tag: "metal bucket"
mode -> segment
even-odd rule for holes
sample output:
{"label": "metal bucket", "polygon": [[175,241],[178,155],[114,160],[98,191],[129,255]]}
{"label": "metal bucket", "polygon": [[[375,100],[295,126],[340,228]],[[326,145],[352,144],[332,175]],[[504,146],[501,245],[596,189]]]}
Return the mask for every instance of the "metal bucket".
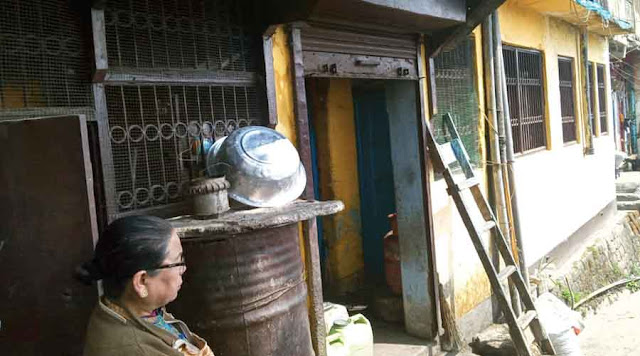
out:
{"label": "metal bucket", "polygon": [[176,301],[169,305],[169,311],[187,323],[193,331],[207,340],[216,356],[282,356],[286,355],[313,356],[307,309],[307,293],[299,244],[297,223],[285,226],[265,229],[223,238],[219,236],[204,236],[200,238],[183,238],[182,243],[187,262],[187,268],[182,289]]}

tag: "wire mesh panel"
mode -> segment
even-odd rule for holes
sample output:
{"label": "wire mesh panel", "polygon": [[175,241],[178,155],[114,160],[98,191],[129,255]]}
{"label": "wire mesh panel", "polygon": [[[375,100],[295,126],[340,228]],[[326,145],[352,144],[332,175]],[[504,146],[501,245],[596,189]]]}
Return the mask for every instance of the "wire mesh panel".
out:
{"label": "wire mesh panel", "polygon": [[503,50],[505,65],[505,74],[507,81],[507,93],[509,101],[514,145],[514,152],[519,153],[546,146],[546,135],[544,99],[542,72],[542,57],[540,52],[505,46]]}
{"label": "wire mesh panel", "polygon": [[596,67],[597,73],[597,89],[599,106],[600,128],[600,133],[606,133],[608,128],[607,123],[607,112],[606,107],[605,88],[604,65],[598,63]]}
{"label": "wire mesh panel", "polygon": [[226,0],[109,0],[105,15],[108,59],[110,67],[143,68],[184,68],[226,71],[256,71],[260,52],[255,50],[260,44],[258,36],[252,35],[246,30],[246,26],[251,23],[251,9],[241,8],[242,1]]}
{"label": "wire mesh panel", "polygon": [[559,84],[560,94],[561,113],[563,136],[563,142],[566,143],[576,141],[576,124],[574,102],[573,59],[571,58],[558,57]]}
{"label": "wire mesh panel", "polygon": [[142,86],[107,86],[106,91],[109,119],[109,128],[115,178],[112,192],[106,193],[115,195],[118,213],[175,203],[182,200],[182,186],[192,176],[199,173],[190,171],[191,163],[201,158],[202,148],[240,127],[260,124],[256,90],[252,87],[212,86]]}
{"label": "wire mesh panel", "polygon": [[589,120],[592,134],[596,133],[595,132],[595,122],[594,118],[595,108],[595,99],[593,94],[595,85],[593,73],[593,63],[589,61],[587,67],[588,85],[589,111]]}
{"label": "wire mesh panel", "polygon": [[481,160],[478,131],[478,124],[479,116],[477,87],[475,83],[474,46],[473,37],[459,42],[456,46],[443,51],[434,58],[436,87],[437,115],[432,119],[435,137],[440,144],[449,140],[448,133],[444,127],[443,114],[450,113],[465,147],[468,151],[471,164],[478,166]]}
{"label": "wire mesh panel", "polygon": [[91,56],[90,27],[87,19],[89,8],[80,2],[75,5],[66,0],[0,0],[0,119],[59,114],[83,113],[92,118],[93,106],[90,82],[91,68]]}

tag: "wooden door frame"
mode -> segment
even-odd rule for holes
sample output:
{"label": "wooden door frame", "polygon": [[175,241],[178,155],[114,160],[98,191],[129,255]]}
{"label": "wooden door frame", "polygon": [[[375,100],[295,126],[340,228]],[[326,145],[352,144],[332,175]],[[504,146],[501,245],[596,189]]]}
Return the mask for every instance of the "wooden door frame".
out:
{"label": "wooden door frame", "polygon": [[[433,290],[428,299],[432,300],[431,310],[431,319],[428,324],[432,326],[426,333],[430,339],[435,339],[439,332],[440,326],[438,295],[439,282],[437,277],[435,253],[429,172],[431,165],[426,145],[426,128],[428,115],[426,109],[426,86],[422,84],[426,77],[426,69],[423,65],[425,55],[422,36],[418,36],[416,50],[417,69],[419,74],[417,80],[410,80],[416,83],[418,93],[416,123],[419,142],[422,146],[419,150],[422,186],[424,194],[424,222],[427,229],[427,244],[430,270],[428,274],[428,289]],[[303,223],[303,229],[305,249],[307,264],[306,272],[311,304],[310,321],[312,337],[314,348],[318,356],[326,356],[325,333],[321,271],[318,247],[318,236],[316,220],[312,219]],[[293,64],[292,69],[294,81],[294,109],[296,121],[297,142],[301,159],[306,170],[310,172],[312,167],[308,117],[308,109],[305,84],[305,78],[301,34],[303,24],[299,23],[289,24],[290,55]],[[303,197],[307,199],[314,199],[313,176],[307,178],[307,184]],[[431,111],[435,104],[430,102]],[[429,83],[432,88],[434,83]],[[431,93],[435,98],[435,93]]]}

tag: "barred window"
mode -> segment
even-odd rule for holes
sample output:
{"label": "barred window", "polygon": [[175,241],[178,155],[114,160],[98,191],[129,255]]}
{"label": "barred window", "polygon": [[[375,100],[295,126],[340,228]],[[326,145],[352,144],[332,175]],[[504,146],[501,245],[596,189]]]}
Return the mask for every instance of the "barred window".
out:
{"label": "barred window", "polygon": [[576,141],[576,120],[574,102],[573,59],[571,58],[558,57],[559,82],[561,110],[563,137],[563,142],[566,143]]}
{"label": "barred window", "polygon": [[105,111],[99,118],[106,122],[108,137],[101,137],[101,151],[109,155],[109,164],[104,164],[106,205],[109,220],[131,214],[145,213],[165,215],[182,213],[186,207],[183,187],[190,178],[201,174],[202,165],[192,164],[202,161],[203,148],[240,127],[266,124],[264,93],[260,82],[262,63],[262,45],[260,33],[255,32],[255,11],[249,7],[240,6],[244,2],[227,0],[159,0],[155,1],[109,0],[104,11],[104,28],[109,68],[108,79],[104,84]]}
{"label": "barred window", "polygon": [[600,127],[600,133],[607,133],[607,122],[608,124],[607,117],[606,103],[605,92],[605,88],[604,65],[600,64],[597,64],[597,87],[599,107]]}
{"label": "barred window", "polygon": [[433,119],[433,125],[437,142],[443,143],[449,139],[445,136],[449,133],[443,128],[443,114],[450,113],[469,156],[471,164],[477,166],[480,162],[478,127],[479,112],[478,107],[478,97],[475,79],[474,50],[475,50],[474,39],[470,37],[454,46],[446,49],[434,58],[436,89],[436,104],[438,114]]}
{"label": "barred window", "polygon": [[503,46],[503,52],[507,85],[507,90],[514,146],[514,152],[521,153],[546,146],[545,110],[542,67],[542,56],[539,51],[522,49],[508,46]]}
{"label": "barred window", "polygon": [[254,20],[250,17],[254,10],[244,8],[241,1],[217,0],[188,0],[182,1],[166,0],[146,1],[124,0],[109,0],[105,15],[105,26],[109,67],[141,68],[202,69],[225,71],[256,71],[259,62],[258,53],[254,50],[258,45],[259,37],[247,30]]}
{"label": "barred window", "polygon": [[589,85],[588,88],[589,108],[588,116],[589,114],[589,119],[591,130],[591,134],[595,134],[595,122],[594,118],[595,106],[595,99],[593,94],[595,89],[595,84],[593,72],[593,62],[589,62],[587,67],[588,75],[588,81]]}

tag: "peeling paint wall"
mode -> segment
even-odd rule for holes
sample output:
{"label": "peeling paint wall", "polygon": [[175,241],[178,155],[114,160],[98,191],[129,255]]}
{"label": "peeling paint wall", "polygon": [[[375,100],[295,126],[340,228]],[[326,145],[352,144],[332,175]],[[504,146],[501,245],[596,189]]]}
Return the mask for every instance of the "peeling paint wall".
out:
{"label": "peeling paint wall", "polygon": [[[592,218],[604,207],[615,198],[613,176],[613,155],[614,143],[611,133],[595,138],[595,156],[583,156],[580,141],[567,145],[563,144],[557,59],[558,55],[575,58],[573,71],[577,73],[578,44],[579,32],[576,27],[565,22],[519,6],[522,1],[508,0],[499,10],[503,43],[515,46],[540,50],[543,55],[548,146],[546,150],[516,156],[516,172],[526,258],[530,266],[546,254]],[[439,180],[432,183],[432,197],[434,226],[439,276],[456,317],[460,318],[478,306],[491,295],[488,280],[457,211],[446,191],[445,181]],[[608,45],[607,39],[599,35],[589,34],[589,60],[605,65],[605,79],[607,114],[611,118],[610,95]],[[475,36],[477,42],[476,65],[481,109],[484,113],[484,85],[482,72],[481,31],[476,29]],[[488,180],[486,165],[475,174]],[[583,116],[579,105],[575,105],[578,121]],[[478,128],[483,136],[485,127],[480,119]],[[583,100],[578,91],[575,100]],[[577,79],[573,87],[581,88]],[[611,123],[608,119],[610,126],[608,132],[612,132]]]}
{"label": "peeling paint wall", "polygon": [[[294,86],[289,38],[284,25],[279,25],[273,35],[273,66],[276,96],[276,102],[278,117],[278,121],[275,130],[283,134],[297,147],[296,122],[294,108],[294,98],[293,94],[294,90]],[[306,265],[304,237],[302,229],[302,223],[298,224],[301,253],[305,268],[310,268]]]}
{"label": "peeling paint wall", "polygon": [[296,126],[294,107],[294,82],[292,70],[291,54],[289,43],[289,38],[283,25],[277,27],[276,31],[273,35],[273,63],[274,79],[276,86],[276,101],[278,117],[278,122],[275,129],[283,134],[295,145],[297,145]]}
{"label": "peeling paint wall", "polygon": [[338,199],[344,202],[345,210],[337,214],[323,218],[323,236],[327,251],[326,269],[325,274],[331,293],[339,295],[354,291],[361,287],[364,275],[364,265],[362,243],[358,167],[357,161],[356,136],[351,80],[347,79],[309,79],[308,83],[309,91],[308,96],[312,102],[312,115],[317,141],[317,154],[321,200]]}
{"label": "peeling paint wall", "polygon": [[[595,155],[584,157],[581,144],[563,144],[562,139],[562,129],[559,97],[557,55],[573,57],[578,62],[577,39],[579,35],[578,28],[556,19],[539,15],[532,11],[518,8],[515,1],[509,1],[499,10],[504,40],[514,45],[540,49],[543,53],[545,72],[545,100],[547,112],[547,123],[550,134],[549,139],[552,149],[517,156],[516,161],[517,184],[520,197],[523,234],[526,260],[531,264],[542,257],[597,214],[602,208],[615,199],[613,167],[614,140],[611,134],[602,135],[594,139]],[[589,61],[605,64],[605,87],[609,88],[608,64],[609,60],[607,39],[599,35],[589,34]],[[609,105],[605,103],[610,126],[611,113]],[[606,102],[610,102],[610,91],[606,90]],[[584,120],[584,113],[579,113],[579,119]],[[596,127],[600,123],[596,116]]]}
{"label": "peeling paint wall", "polygon": [[[454,204],[446,191],[446,183],[443,179],[433,180],[432,176],[431,189],[431,200],[432,204],[437,265],[440,282],[444,285],[445,295],[449,296],[449,303],[457,318],[461,317],[486,299],[490,294],[490,285],[476,252]],[[484,115],[485,110],[482,51],[482,36],[481,29],[477,28],[473,33],[475,44],[475,69],[476,91],[478,95],[478,129],[480,137],[484,137],[485,124]],[[484,164],[475,171],[476,176],[485,179],[482,190],[486,193],[486,153],[485,142],[481,138],[478,149],[481,153],[481,158]],[[489,238],[488,233],[483,240],[488,244]]]}

